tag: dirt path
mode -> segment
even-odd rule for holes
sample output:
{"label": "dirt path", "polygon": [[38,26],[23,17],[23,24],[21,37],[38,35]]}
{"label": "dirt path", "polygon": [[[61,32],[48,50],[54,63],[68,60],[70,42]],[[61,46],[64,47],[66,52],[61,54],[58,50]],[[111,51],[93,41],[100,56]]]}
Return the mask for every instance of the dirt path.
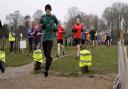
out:
{"label": "dirt path", "polygon": [[17,76],[19,76],[29,74],[32,72],[33,67],[33,63],[32,63],[18,67],[8,67],[3,75],[1,72],[0,76],[0,79],[15,78]]}
{"label": "dirt path", "polygon": [[116,75],[117,74],[101,75],[93,75],[95,76],[94,78],[90,78],[90,77],[86,75],[81,77],[73,77],[69,78],[65,77],[58,77],[51,74],[50,74],[48,78],[44,78],[43,72],[42,74],[33,74],[32,71],[33,67],[33,63],[30,63],[30,64],[19,67],[11,67],[6,70],[5,74],[0,74],[0,89],[112,89],[113,82]]}

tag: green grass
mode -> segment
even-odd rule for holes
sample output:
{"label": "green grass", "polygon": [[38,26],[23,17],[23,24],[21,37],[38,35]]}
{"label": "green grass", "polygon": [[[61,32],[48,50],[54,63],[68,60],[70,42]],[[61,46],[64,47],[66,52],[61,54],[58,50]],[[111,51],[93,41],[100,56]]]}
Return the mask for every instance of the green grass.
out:
{"label": "green grass", "polygon": [[32,62],[33,61],[31,56],[28,56],[28,54],[26,50],[25,49],[24,53],[12,53],[11,56],[7,50],[6,53],[6,65],[9,67],[15,67],[27,64]]}
{"label": "green grass", "polygon": [[[73,48],[75,47],[70,46],[69,47],[65,47],[65,53],[66,55],[71,53],[76,50]],[[54,45],[52,49],[52,56],[55,57],[56,57],[57,53],[57,44],[54,43],[53,45]]]}
{"label": "green grass", "polygon": [[[32,59],[32,55],[28,56],[28,49],[26,49],[25,48],[24,53],[18,53],[20,52],[14,53],[11,54],[13,55],[10,55],[9,50],[9,43],[7,38],[6,41],[4,45],[6,50],[6,66],[9,67],[15,67],[27,64],[32,62],[33,60]],[[2,40],[0,40],[0,43],[2,44]],[[2,45],[1,46],[0,44],[1,47],[0,48],[2,48]],[[28,43],[27,46],[28,48]]]}
{"label": "green grass", "polygon": [[[112,72],[116,73],[117,71],[118,66],[117,65],[117,47],[115,46],[113,46],[109,48],[108,47],[104,47],[94,48],[95,49],[91,50],[93,59],[92,63],[92,67],[90,69],[90,73],[93,74],[101,74],[114,73]],[[61,75],[67,75],[65,74],[69,75],[78,76],[78,75],[80,72],[79,64],[79,60],[77,59],[75,59],[75,49],[76,51],[75,47],[65,47],[65,54],[70,56],[66,56],[59,59],[55,61],[53,61],[51,68],[54,73],[59,73]],[[31,56],[28,56],[28,52],[26,49],[24,53],[19,53],[21,54],[17,53],[13,53],[13,55],[9,55],[8,49],[6,52],[6,65],[8,66],[15,67],[27,64],[32,62],[33,61]],[[54,57],[55,57],[57,53],[57,45],[54,44],[52,51],[53,58]],[[70,55],[71,54],[73,55]]]}
{"label": "green grass", "polygon": [[96,49],[92,50],[93,64],[92,69],[91,67],[91,71],[93,71],[95,73],[108,73],[117,72],[117,67],[118,69],[117,62],[118,64],[117,58],[118,60],[117,55],[117,48],[118,47],[114,46],[109,48],[108,47],[94,48]]}
{"label": "green grass", "polygon": [[[93,59],[92,64],[93,64],[91,68],[90,69],[90,73],[95,74],[104,74],[111,73],[115,72],[113,73],[117,72],[117,47],[115,46],[113,46],[109,48],[108,47],[104,47],[94,48],[95,49],[91,50]],[[79,73],[80,71],[79,65],[77,64],[79,64],[79,60],[76,60],[75,58],[75,54],[74,55],[66,56],[68,57],[61,58],[57,61],[54,61],[52,64],[52,70],[56,72],[58,72],[62,75],[66,74],[73,75],[71,74],[75,75]],[[72,48],[74,47],[70,48],[71,51],[71,48],[74,52],[71,53],[75,53],[74,48]]]}
{"label": "green grass", "polygon": [[[33,60],[32,59],[32,55],[28,56],[28,50],[24,50],[24,53],[14,53],[11,55],[10,56],[9,50],[10,49],[6,48],[6,65],[9,67],[15,67],[27,64],[32,62]],[[55,57],[57,53],[57,47],[58,46],[54,45],[52,51],[52,55]],[[71,48],[66,48],[64,49],[68,52],[66,54],[70,53],[74,50],[73,47],[69,47]]]}

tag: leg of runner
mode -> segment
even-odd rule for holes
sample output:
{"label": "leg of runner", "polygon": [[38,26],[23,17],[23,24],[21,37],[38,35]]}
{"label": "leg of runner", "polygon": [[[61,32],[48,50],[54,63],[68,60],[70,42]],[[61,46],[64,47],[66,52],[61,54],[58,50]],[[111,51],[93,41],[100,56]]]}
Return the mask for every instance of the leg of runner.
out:
{"label": "leg of runner", "polygon": [[92,47],[96,46],[95,45],[95,40],[91,41],[93,42]]}
{"label": "leg of runner", "polygon": [[64,49],[64,45],[62,43],[61,48],[61,52],[64,57],[65,54]]}
{"label": "leg of runner", "polygon": [[61,56],[60,55],[60,43],[58,43],[58,50],[57,57]]}
{"label": "leg of runner", "polygon": [[47,41],[43,42],[43,44],[44,54],[46,58],[45,69],[45,77],[49,76],[48,75],[48,72],[52,61],[51,52],[53,41]]}
{"label": "leg of runner", "polygon": [[77,44],[77,58],[79,58],[80,54],[80,44]]}

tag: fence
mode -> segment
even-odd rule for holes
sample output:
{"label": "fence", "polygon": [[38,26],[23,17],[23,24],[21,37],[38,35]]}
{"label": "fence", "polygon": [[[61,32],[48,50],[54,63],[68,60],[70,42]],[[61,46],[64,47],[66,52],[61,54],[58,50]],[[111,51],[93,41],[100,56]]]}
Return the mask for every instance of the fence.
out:
{"label": "fence", "polygon": [[126,46],[123,45],[125,44],[121,44],[124,42],[119,41],[118,44],[118,68],[119,70],[118,71],[119,73],[115,81],[115,85],[114,85],[113,89],[128,89],[128,63],[127,50]]}
{"label": "fence", "polygon": [[[6,50],[6,49],[10,48],[10,41],[9,43],[8,39],[0,39],[0,47],[2,50]],[[19,53],[18,52],[20,53],[21,52],[20,47],[20,39],[16,39],[15,43],[14,44],[14,49],[13,49],[15,53]],[[27,42],[27,46],[28,48],[28,44]],[[26,38],[26,40],[27,40],[27,39]]]}

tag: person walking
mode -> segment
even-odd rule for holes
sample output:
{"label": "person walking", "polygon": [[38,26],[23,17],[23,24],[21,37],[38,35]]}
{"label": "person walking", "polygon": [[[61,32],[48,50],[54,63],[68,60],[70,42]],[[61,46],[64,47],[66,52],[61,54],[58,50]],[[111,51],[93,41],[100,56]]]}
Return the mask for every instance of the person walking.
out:
{"label": "person walking", "polygon": [[44,54],[46,59],[45,67],[45,71],[44,74],[46,78],[48,76],[48,72],[51,64],[52,62],[51,52],[53,43],[53,40],[57,30],[58,21],[55,15],[51,14],[52,8],[50,4],[48,4],[45,6],[45,10],[46,14],[41,16],[41,18],[40,23],[42,27],[42,42]]}
{"label": "person walking", "polygon": [[39,23],[39,19],[35,19],[34,24],[32,30],[33,28],[33,33],[34,43],[34,47],[35,47],[39,44],[41,44],[41,36],[42,32],[41,27]]}
{"label": "person walking", "polygon": [[27,29],[27,33],[29,45],[29,53],[32,53],[33,51],[33,36],[34,32],[33,34],[32,24],[33,23],[29,22],[29,27]]}

